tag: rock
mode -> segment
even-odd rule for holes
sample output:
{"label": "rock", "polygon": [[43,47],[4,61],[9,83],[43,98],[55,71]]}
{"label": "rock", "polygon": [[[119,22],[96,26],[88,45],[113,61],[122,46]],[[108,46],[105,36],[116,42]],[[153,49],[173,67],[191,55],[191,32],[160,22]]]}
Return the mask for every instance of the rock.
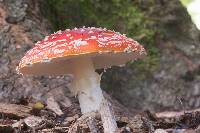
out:
{"label": "rock", "polygon": [[66,98],[65,93],[61,87],[53,89],[46,95],[50,95],[54,97],[55,101],[56,101],[64,107],[67,108],[71,106],[72,105],[71,101],[67,96]]}
{"label": "rock", "polygon": [[154,133],[167,133],[165,130],[161,129],[156,129]]}
{"label": "rock", "polygon": [[32,128],[38,126],[42,123],[43,119],[40,117],[34,116],[30,116],[24,119],[24,123],[28,126]]}
{"label": "rock", "polygon": [[47,108],[51,110],[56,113],[56,114],[60,116],[61,115],[63,114],[62,110],[61,110],[59,105],[58,104],[55,100],[53,96],[51,96],[47,98]]}
{"label": "rock", "polygon": [[65,123],[69,123],[78,119],[79,117],[79,115],[77,114],[71,117],[66,117],[64,121]]}
{"label": "rock", "polygon": [[23,122],[25,121],[21,120],[19,121],[18,121],[12,124],[12,127],[15,128],[20,128],[25,125],[24,124]]}
{"label": "rock", "polygon": [[40,117],[34,116],[30,116],[24,119],[20,119],[22,120],[15,122],[17,123],[12,124],[12,127],[15,128],[20,128],[25,125],[24,124],[28,125],[27,126],[32,128],[35,127],[39,126],[43,121],[44,120]]}

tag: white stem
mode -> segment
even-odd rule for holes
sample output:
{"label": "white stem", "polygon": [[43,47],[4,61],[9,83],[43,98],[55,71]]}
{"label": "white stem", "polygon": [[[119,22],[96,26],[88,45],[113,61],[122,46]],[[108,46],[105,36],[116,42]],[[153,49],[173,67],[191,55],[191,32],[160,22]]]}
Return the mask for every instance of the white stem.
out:
{"label": "white stem", "polygon": [[74,59],[71,62],[73,66],[72,71],[73,76],[74,74],[74,78],[70,88],[71,88],[72,93],[73,91],[76,96],[78,93],[79,104],[80,102],[81,111],[83,114],[88,113],[95,111],[99,111],[101,115],[101,117],[105,133],[113,133],[116,131],[117,127],[116,121],[111,108],[107,102],[103,97],[102,91],[100,87],[100,84],[101,76],[95,72],[95,69],[92,61],[91,58],[88,58],[84,57],[82,58]]}
{"label": "white stem", "polygon": [[73,64],[73,68],[72,73],[74,76],[71,89],[75,94],[76,96],[78,93],[78,98],[80,103],[81,111],[83,114],[99,110],[103,97],[102,91],[100,87],[100,82],[101,76],[96,73],[91,59],[89,58],[81,58],[77,59],[74,59],[71,63]]}

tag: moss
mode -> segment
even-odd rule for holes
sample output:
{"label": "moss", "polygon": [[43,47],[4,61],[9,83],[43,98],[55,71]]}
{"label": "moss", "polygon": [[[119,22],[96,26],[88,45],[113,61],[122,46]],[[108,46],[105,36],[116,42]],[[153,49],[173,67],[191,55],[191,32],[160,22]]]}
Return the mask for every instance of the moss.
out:
{"label": "moss", "polygon": [[195,0],[180,0],[183,5],[186,6],[192,2],[193,1]]}
{"label": "moss", "polygon": [[[137,5],[139,4],[130,0],[75,0],[77,1],[71,0],[48,0],[43,11],[44,13],[52,23],[54,26],[55,30],[85,26],[105,27],[109,29],[113,29],[122,33],[126,33],[129,37],[133,38],[139,42],[144,45],[147,50],[148,56],[144,60],[135,62],[129,62],[127,66],[135,71],[141,71],[137,74],[141,77],[137,79],[144,79],[146,73],[152,74],[159,64],[159,51],[155,44],[155,36],[157,32],[153,27],[154,22],[151,19],[147,13],[142,11],[142,7]],[[109,73],[105,75],[113,80],[114,76],[110,77]],[[114,71],[118,71],[118,69],[114,69]],[[112,70],[111,76],[114,72]],[[116,74],[115,77],[120,76]]]}

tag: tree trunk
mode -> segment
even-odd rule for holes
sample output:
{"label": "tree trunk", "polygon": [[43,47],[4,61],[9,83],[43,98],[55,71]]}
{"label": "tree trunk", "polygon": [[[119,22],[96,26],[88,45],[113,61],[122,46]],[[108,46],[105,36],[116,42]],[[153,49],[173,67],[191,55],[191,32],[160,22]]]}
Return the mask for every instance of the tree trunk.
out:
{"label": "tree trunk", "polygon": [[[143,66],[135,67],[126,66],[125,68],[115,68],[107,71],[107,72],[103,78],[104,85],[106,89],[109,88],[113,94],[113,96],[127,106],[137,109],[141,109],[146,110],[146,109],[158,111],[163,110],[177,110],[196,108],[200,106],[200,77],[199,79],[200,63],[199,59],[200,57],[200,38],[199,40],[200,32],[193,23],[186,9],[179,0],[155,0],[151,1],[145,0],[140,0],[137,4],[149,20],[149,23],[156,32],[155,38],[152,38],[154,47],[158,48],[158,61],[154,62],[155,56],[149,55],[150,59],[147,56],[146,61],[156,63],[152,71],[151,64],[144,68]],[[115,90],[110,89],[112,85]]]}
{"label": "tree trunk", "polygon": [[[15,69],[18,64],[20,60],[24,55],[26,51],[33,47],[34,43],[42,39],[47,35],[50,34],[50,29],[52,29],[48,21],[41,14],[40,10],[40,6],[42,1],[38,0],[4,0],[0,2],[0,64],[0,102],[6,102],[17,103],[24,99],[31,97],[38,100],[44,101],[48,98],[49,92],[53,89],[58,89],[52,93],[58,92],[63,89],[67,92],[67,87],[66,83],[70,80],[66,77],[61,77],[57,80],[56,77],[46,77],[42,76],[38,77],[23,77],[17,74]],[[64,94],[62,93],[58,95]],[[62,96],[60,97],[62,100]]]}

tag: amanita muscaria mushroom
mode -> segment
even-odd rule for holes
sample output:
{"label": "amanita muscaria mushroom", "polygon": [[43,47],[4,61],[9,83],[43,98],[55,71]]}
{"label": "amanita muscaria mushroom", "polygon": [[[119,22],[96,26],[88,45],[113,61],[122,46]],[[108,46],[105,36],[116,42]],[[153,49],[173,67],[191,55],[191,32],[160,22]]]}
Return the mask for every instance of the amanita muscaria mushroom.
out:
{"label": "amanita muscaria mushroom", "polygon": [[[146,53],[144,48],[137,42],[132,39],[120,34],[120,33],[105,29],[92,27],[84,28],[75,28],[71,30],[59,31],[49,36],[45,37],[45,39],[36,43],[34,47],[27,52],[20,62],[17,68],[18,72],[25,75],[55,75],[72,74],[74,78],[70,87],[72,92],[77,95],[80,103],[81,111],[83,114],[88,113],[94,111],[99,111],[102,102],[104,98],[101,90],[100,85],[101,76],[95,72],[95,69],[103,68],[107,68],[116,65],[122,65],[129,61],[138,59],[143,57]],[[109,121],[106,126],[110,127],[109,126]],[[116,129],[110,129],[114,131]]]}

